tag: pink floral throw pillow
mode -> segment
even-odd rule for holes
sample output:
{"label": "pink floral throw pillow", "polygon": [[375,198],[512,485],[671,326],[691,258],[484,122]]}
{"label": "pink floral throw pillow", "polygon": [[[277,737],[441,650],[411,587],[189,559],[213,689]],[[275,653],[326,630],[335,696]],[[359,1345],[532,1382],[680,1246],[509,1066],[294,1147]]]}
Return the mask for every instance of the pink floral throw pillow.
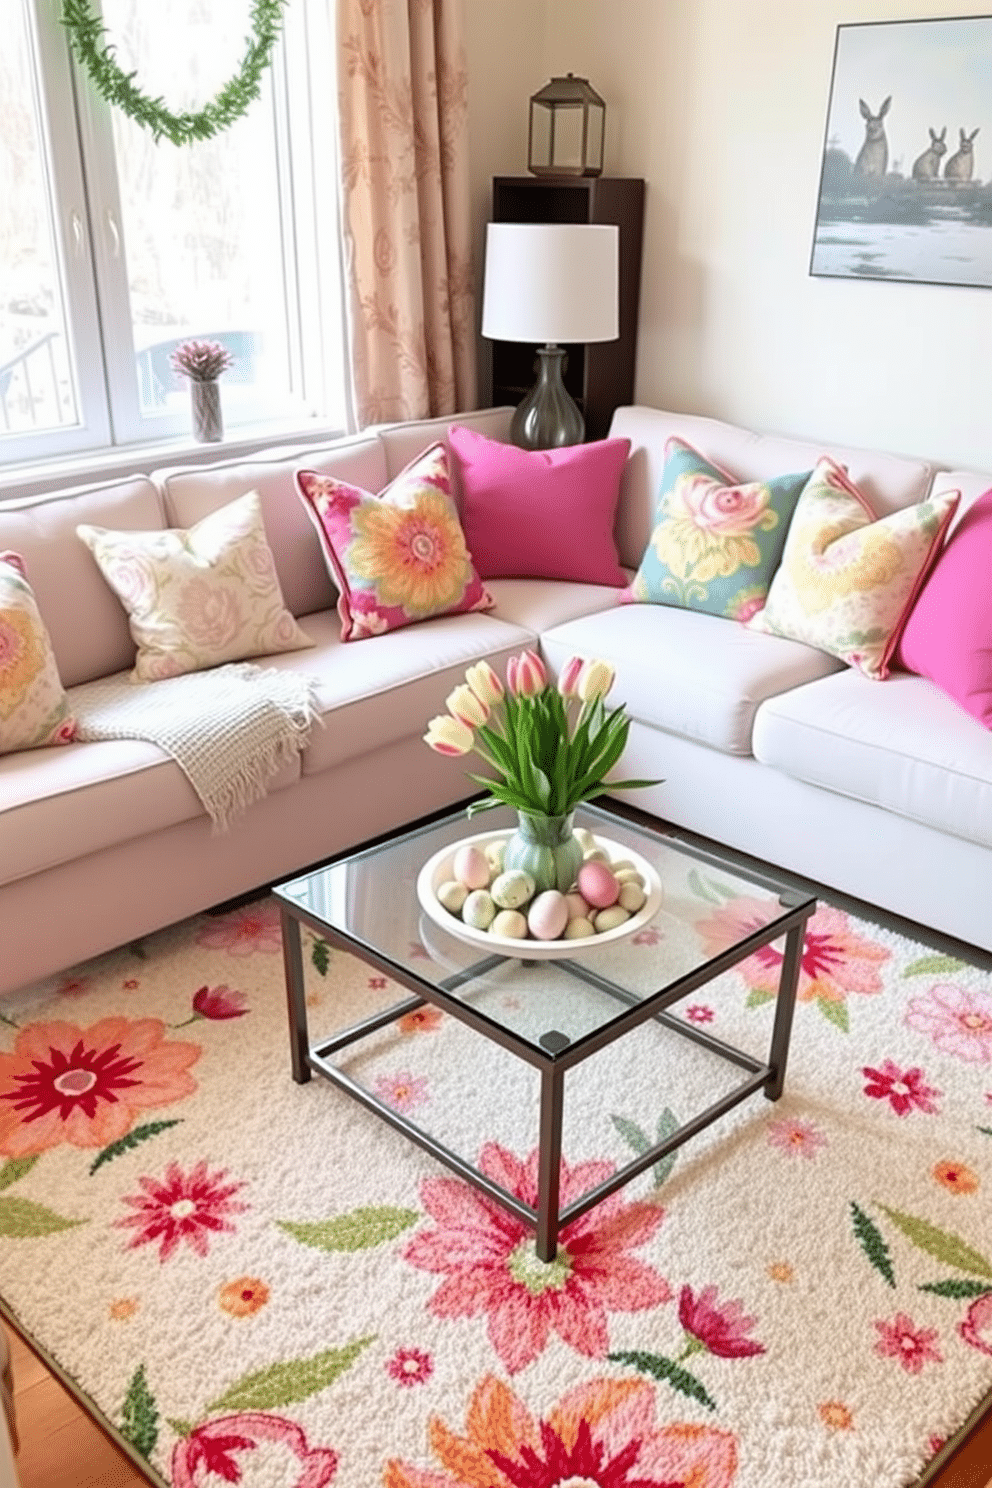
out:
{"label": "pink floral throw pillow", "polygon": [[0,552],[0,755],[21,750],[71,742],[76,729],[48,635],[18,553]]}
{"label": "pink floral throw pillow", "polygon": [[406,467],[383,492],[375,495],[335,478],[304,469],[296,473],[297,486],[318,531],[326,559],[339,590],[338,606],[344,641],[369,638],[431,617],[492,608],[493,602],[474,568],[451,494],[447,450],[438,442],[427,449]]}

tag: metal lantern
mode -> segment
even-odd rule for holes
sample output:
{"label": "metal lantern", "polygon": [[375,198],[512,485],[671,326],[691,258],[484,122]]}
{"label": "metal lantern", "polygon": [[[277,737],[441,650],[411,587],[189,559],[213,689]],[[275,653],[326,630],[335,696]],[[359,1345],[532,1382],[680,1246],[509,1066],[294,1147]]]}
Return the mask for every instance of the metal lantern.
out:
{"label": "metal lantern", "polygon": [[530,115],[528,149],[528,169],[539,176],[567,175],[592,177],[602,174],[605,125],[605,102],[586,79],[569,73],[564,77],[554,77],[530,99]]}

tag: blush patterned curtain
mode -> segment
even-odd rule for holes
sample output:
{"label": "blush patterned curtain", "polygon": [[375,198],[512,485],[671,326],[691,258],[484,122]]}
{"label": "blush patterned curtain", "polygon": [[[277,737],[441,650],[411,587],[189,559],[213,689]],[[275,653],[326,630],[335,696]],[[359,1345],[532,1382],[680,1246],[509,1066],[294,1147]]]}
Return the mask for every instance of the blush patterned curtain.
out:
{"label": "blush patterned curtain", "polygon": [[467,79],[460,0],[337,0],[343,227],[354,409],[358,425],[450,414],[476,406],[475,336],[467,125]]}

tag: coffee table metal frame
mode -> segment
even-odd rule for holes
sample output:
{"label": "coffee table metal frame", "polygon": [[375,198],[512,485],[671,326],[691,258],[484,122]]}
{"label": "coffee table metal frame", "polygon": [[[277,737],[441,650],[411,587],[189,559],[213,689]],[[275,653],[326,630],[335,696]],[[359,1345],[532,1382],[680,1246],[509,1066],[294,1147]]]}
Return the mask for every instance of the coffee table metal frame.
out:
{"label": "coffee table metal frame", "polygon": [[[556,965],[627,1006],[627,1013],[573,1041],[553,1030],[540,1037],[539,1048],[451,994],[508,959],[501,955],[485,957],[466,968],[434,981],[420,976],[297,903],[287,891],[313,874],[304,874],[272,890],[280,906],[293,1076],[298,1083],[306,1083],[316,1071],[536,1230],[536,1253],[543,1262],[555,1259],[559,1231],[759,1090],[772,1102],[780,1098],[784,1084],[806,922],[816,909],[816,898],[782,888],[778,896],[783,913],[709,961],[642,999],[596,973],[594,952],[588,961],[568,956],[552,962],[521,962],[521,976],[541,965]],[[537,1068],[540,1076],[538,1206],[534,1208],[490,1179],[467,1160],[378,1099],[332,1062],[333,1055],[426,1004],[434,1005]],[[748,1072],[745,1080],[564,1209],[559,1209],[559,1191],[565,1072],[650,1019]],[[767,1063],[671,1015],[666,1009],[784,934],[786,939]],[[309,1043],[300,924],[406,987],[414,995],[314,1044]],[[739,872],[729,860],[692,848],[689,854],[728,871]],[[315,870],[314,874],[377,849],[366,847],[344,854]],[[381,850],[405,836],[422,834],[422,827],[394,834],[377,845]],[[668,846],[682,847],[676,840],[663,838]],[[610,818],[600,807],[594,813]]]}

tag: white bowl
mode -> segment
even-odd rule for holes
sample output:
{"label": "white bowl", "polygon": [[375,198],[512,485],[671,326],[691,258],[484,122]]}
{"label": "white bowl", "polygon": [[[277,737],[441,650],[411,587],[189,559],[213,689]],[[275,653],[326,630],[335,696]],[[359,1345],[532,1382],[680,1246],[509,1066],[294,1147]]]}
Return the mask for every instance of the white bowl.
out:
{"label": "white bowl", "polygon": [[541,940],[529,937],[523,939],[507,937],[471,927],[445,908],[436,897],[438,887],[453,877],[452,866],[455,855],[462,846],[471,845],[482,849],[493,840],[507,840],[512,833],[513,828],[477,834],[442,848],[424,864],[417,878],[417,894],[420,905],[429,918],[447,933],[462,941],[489,952],[526,959],[560,959],[613,944],[635,933],[652,919],[661,905],[663,894],[660,878],[653,865],[631,848],[594,833],[597,846],[607,853],[611,861],[627,860],[632,863],[643,880],[647,896],[644,906],[620,926],[591,937],[572,939]]}

